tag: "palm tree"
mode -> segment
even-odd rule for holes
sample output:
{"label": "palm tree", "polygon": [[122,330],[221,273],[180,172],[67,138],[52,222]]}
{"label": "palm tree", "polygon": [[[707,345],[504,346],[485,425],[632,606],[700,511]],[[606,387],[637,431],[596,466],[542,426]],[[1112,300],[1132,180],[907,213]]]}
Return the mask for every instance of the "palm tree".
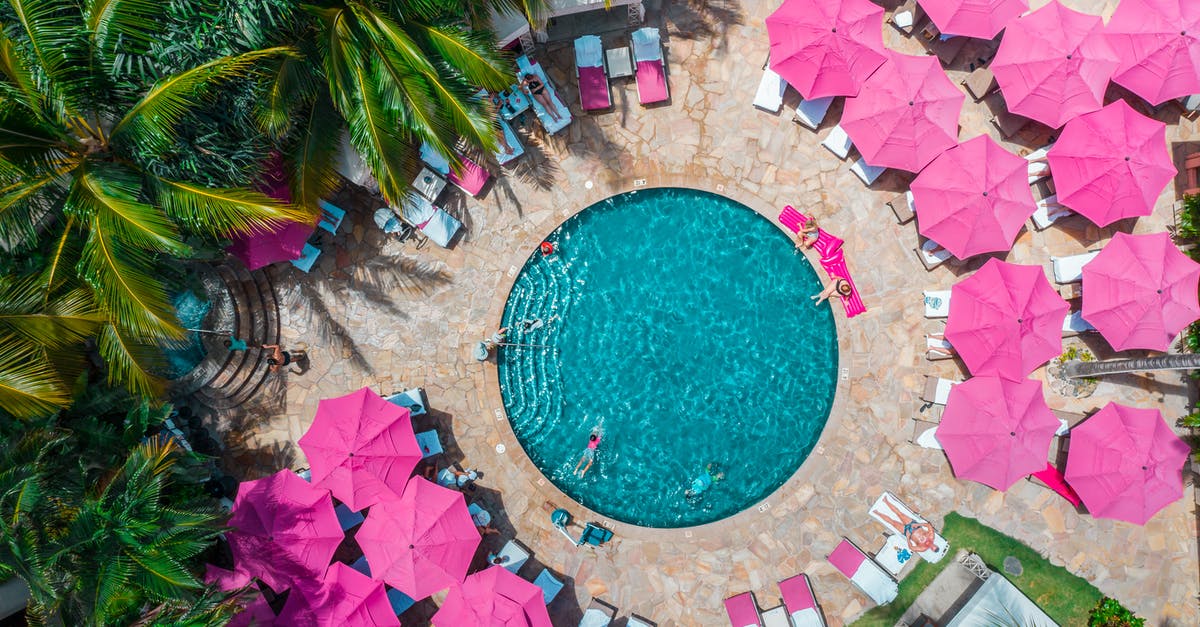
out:
{"label": "palm tree", "polygon": [[1069,378],[1088,378],[1126,373],[1161,370],[1200,370],[1200,354],[1185,353],[1181,354],[1171,354],[1145,358],[1098,361],[1071,361],[1065,364],[1063,368],[1064,375]]}
{"label": "palm tree", "polygon": [[[137,0],[9,0],[0,14],[0,124],[0,246],[10,253],[37,257],[39,272],[8,281],[0,306],[7,318],[0,325],[0,409],[24,417],[67,403],[71,371],[56,371],[56,351],[71,344],[78,353],[80,335],[91,336],[109,369],[109,380],[144,395],[158,391],[153,362],[159,346],[184,337],[168,300],[165,268],[173,259],[189,257],[195,246],[286,219],[309,220],[313,214],[241,188],[207,186],[186,172],[169,168],[183,122],[228,82],[255,77],[269,62],[292,54],[289,48],[278,47],[221,57],[163,77],[148,86],[137,81],[137,74],[124,71],[128,59],[149,51],[164,4]],[[51,326],[57,334],[43,342],[25,330]]]}

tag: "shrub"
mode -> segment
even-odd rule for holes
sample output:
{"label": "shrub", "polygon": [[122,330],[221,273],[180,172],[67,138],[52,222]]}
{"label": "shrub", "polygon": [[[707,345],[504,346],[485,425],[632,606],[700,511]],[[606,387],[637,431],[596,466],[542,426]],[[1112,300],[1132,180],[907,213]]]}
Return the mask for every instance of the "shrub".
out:
{"label": "shrub", "polygon": [[1145,619],[1137,617],[1129,610],[1114,599],[1105,596],[1090,613],[1088,623],[1089,627],[1144,627]]}

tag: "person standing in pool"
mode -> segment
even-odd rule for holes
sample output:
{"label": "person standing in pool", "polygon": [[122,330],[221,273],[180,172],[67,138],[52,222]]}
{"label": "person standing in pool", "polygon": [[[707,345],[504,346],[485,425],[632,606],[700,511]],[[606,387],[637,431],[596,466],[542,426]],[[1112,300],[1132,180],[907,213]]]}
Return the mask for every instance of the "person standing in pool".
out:
{"label": "person standing in pool", "polygon": [[573,472],[577,477],[583,478],[594,462],[596,452],[601,440],[601,434],[597,431],[593,431],[589,437],[588,443],[582,455]]}
{"label": "person standing in pool", "polygon": [[693,481],[690,488],[685,491],[685,498],[690,499],[698,497],[706,491],[715,483],[724,479],[724,474],[716,462],[709,462],[706,466],[704,472]]}

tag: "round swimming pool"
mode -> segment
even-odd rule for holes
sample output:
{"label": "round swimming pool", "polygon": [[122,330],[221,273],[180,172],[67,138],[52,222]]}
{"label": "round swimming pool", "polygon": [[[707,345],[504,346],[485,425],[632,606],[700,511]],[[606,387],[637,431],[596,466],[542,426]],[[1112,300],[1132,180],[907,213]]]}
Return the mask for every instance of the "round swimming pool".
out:
{"label": "round swimming pool", "polygon": [[[502,324],[510,329],[507,341],[536,346],[503,346],[497,354],[501,392],[515,435],[535,465],[562,491],[589,508],[619,521],[650,527],[684,527],[715,521],[752,506],[782,485],[806,458],[823,430],[833,400],[837,366],[836,331],[829,303],[815,308],[808,296],[822,289],[816,273],[783,232],[754,211],[724,197],[688,189],[666,188],[628,193],[605,200],[570,218],[546,239],[559,249],[551,255],[533,252],[509,294]],[[601,433],[593,466],[581,477],[575,470],[593,432]]]}

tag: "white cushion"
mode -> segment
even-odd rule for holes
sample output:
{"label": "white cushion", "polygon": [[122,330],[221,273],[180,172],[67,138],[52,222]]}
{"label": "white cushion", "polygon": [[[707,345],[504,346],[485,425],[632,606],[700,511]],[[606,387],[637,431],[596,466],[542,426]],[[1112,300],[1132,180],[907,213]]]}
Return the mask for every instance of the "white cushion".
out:
{"label": "white cushion", "polygon": [[757,107],[767,111],[775,113],[780,110],[787,84],[776,72],[767,67],[763,72],[753,103]]}
{"label": "white cushion", "polygon": [[848,135],[839,124],[831,129],[830,133],[821,144],[841,159],[846,159],[853,144]]}

